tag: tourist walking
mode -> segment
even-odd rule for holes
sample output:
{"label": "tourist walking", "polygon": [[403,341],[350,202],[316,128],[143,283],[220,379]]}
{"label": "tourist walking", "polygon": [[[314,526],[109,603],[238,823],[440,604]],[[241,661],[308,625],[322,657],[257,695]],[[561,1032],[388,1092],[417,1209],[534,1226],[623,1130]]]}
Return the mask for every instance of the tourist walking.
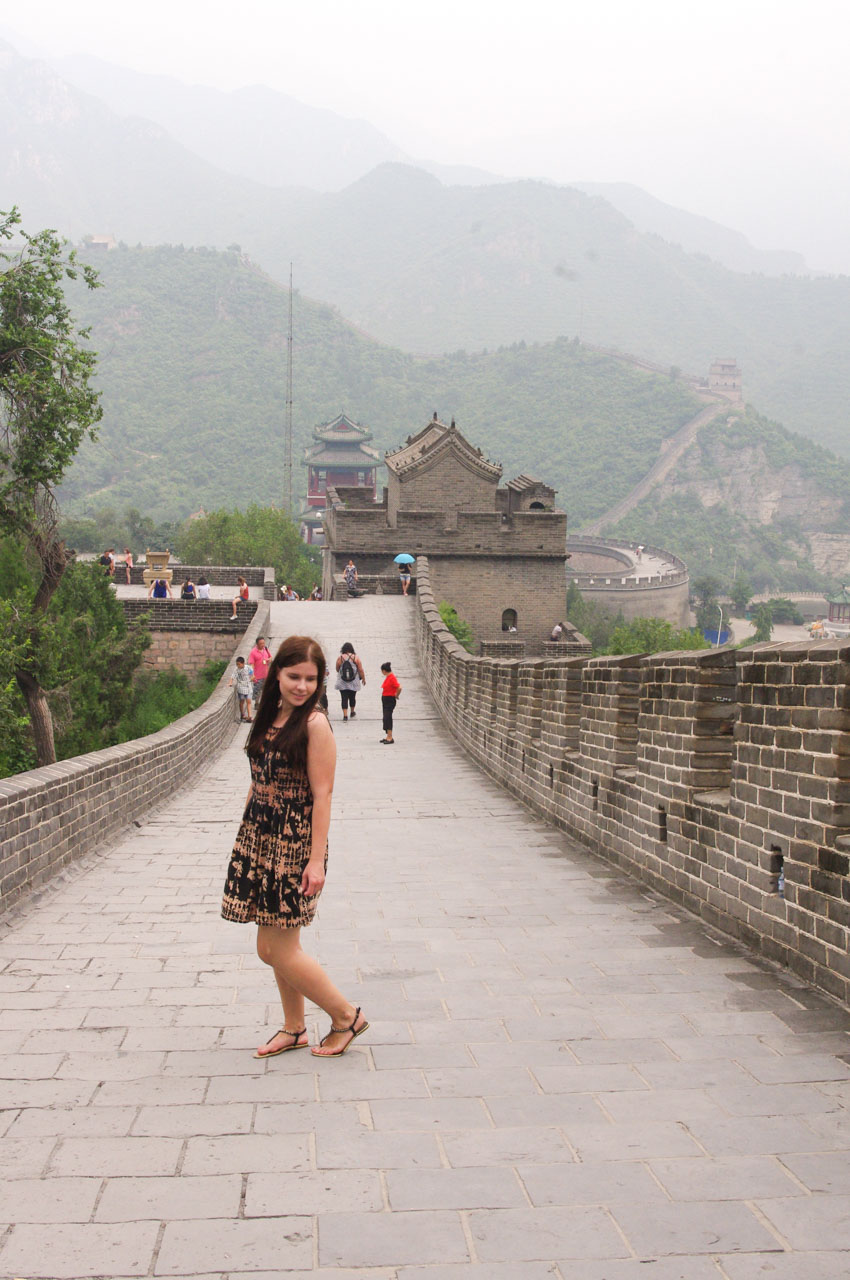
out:
{"label": "tourist walking", "polygon": [[259,702],[272,658],[271,654],[265,643],[263,635],[257,637],[256,643],[250,652],[248,660],[253,672],[253,697],[255,709]]}
{"label": "tourist walking", "polygon": [[232,602],[232,614],[230,620],[236,620],[237,616],[237,609],[240,601],[247,602],[249,598],[249,590],[248,585],[244,577],[238,576],[238,582],[237,593]]}
{"label": "tourist walking", "polygon": [[336,690],[340,692],[343,721],[348,721],[349,715],[352,719],[356,717],[356,694],[367,682],[361,661],[357,655],[351,642],[345,642],[342,646],[336,662],[337,679],[335,685]]}
{"label": "tourist walking", "polygon": [[235,670],[229,682],[229,687],[235,685],[236,693],[239,703],[240,721],[251,722],[253,684],[251,669],[246,665],[243,657],[239,656],[235,662]]}
{"label": "tourist walking", "polygon": [[348,562],[343,571],[343,576],[348,592],[349,596],[355,596],[359,594],[357,587],[358,581],[358,572],[354,563],[353,558],[349,557]]}
{"label": "tourist walking", "polygon": [[314,959],[301,949],[300,930],[312,922],[326,876],[331,803],[337,751],[328,718],[316,707],[326,672],[325,656],[319,644],[310,637],[290,636],[282,643],[272,661],[247,746],[252,778],[244,813],[227,874],[221,915],[229,921],[257,923],[257,955],[274,971],[283,1009],[283,1025],[254,1055],[263,1059],[306,1047],[305,999],[311,1000],[331,1017],[331,1030],[312,1051],[317,1056],[341,1056],[369,1025],[359,1008],[347,1001]]}
{"label": "tourist walking", "polygon": [[123,559],[125,564],[126,584],[131,586],[131,575],[134,561],[132,553],[129,548],[125,548]]}
{"label": "tourist walking", "polygon": [[399,565],[399,581],[401,585],[403,595],[407,597],[411,578],[410,568],[408,564],[403,563]]}
{"label": "tourist walking", "polygon": [[402,687],[392,670],[391,662],[386,662],[381,665],[381,670],[384,675],[384,679],[382,683],[382,705],[384,737],[380,740],[381,744],[390,745],[394,744],[393,731],[393,716]]}

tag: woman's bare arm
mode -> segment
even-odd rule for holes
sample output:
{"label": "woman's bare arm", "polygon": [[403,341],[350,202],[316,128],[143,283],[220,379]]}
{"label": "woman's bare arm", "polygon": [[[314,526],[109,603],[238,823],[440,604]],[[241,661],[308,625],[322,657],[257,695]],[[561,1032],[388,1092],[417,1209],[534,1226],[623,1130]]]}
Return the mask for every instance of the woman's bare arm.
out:
{"label": "woman's bare arm", "polygon": [[336,759],[336,744],[327,718],[322,713],[314,713],[308,722],[307,774],[313,796],[311,855],[303,873],[301,890],[307,897],[320,892],[325,880],[324,866],[327,847]]}

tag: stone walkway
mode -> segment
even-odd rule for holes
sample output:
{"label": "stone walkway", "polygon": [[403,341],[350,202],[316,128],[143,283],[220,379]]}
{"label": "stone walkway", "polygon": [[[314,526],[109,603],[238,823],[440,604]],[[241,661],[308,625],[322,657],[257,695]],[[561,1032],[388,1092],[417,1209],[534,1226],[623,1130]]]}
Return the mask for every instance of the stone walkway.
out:
{"label": "stone walkway", "polygon": [[[350,637],[365,658],[370,679],[355,721],[341,725],[336,697],[331,710],[341,752],[329,875],[318,922],[305,939],[373,1024],[346,1057],[321,1063],[302,1051],[260,1063],[250,1053],[280,1022],[270,976],[253,954],[253,929],[221,922],[218,912],[224,869],[249,779],[239,743],[212,762],[193,790],[151,807],[150,820],[103,856],[90,859],[13,921],[0,946],[3,1117],[0,1276],[43,1280],[140,1277],[432,1280],[825,1280],[850,1275],[850,1017],[803,987],[763,969],[545,827],[474,768],[442,731],[416,672],[410,623],[415,601],[369,597],[342,605],[273,605],[273,636],[295,628],[318,633],[332,654]],[[379,661],[391,657],[404,685],[393,752],[379,746]]]}

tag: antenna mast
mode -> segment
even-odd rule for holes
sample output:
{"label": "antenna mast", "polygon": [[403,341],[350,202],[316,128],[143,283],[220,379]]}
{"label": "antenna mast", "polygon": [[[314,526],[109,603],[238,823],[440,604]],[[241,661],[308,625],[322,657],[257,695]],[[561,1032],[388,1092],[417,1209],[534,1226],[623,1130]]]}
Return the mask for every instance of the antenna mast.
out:
{"label": "antenna mast", "polygon": [[287,344],[287,392],[285,422],[285,451],[284,464],[286,509],[291,519],[293,515],[292,468],[293,424],[292,420],[293,400],[293,280],[292,263],[290,263],[289,296],[289,316]]}

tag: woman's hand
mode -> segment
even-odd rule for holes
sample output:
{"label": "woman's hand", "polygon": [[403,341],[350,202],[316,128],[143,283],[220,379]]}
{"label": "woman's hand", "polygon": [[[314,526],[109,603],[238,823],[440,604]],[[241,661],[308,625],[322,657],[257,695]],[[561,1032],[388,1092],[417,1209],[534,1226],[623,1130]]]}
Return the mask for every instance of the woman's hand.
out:
{"label": "woman's hand", "polygon": [[305,896],[314,896],[320,892],[325,882],[324,860],[318,861],[311,858],[306,865],[302,876],[301,893]]}

